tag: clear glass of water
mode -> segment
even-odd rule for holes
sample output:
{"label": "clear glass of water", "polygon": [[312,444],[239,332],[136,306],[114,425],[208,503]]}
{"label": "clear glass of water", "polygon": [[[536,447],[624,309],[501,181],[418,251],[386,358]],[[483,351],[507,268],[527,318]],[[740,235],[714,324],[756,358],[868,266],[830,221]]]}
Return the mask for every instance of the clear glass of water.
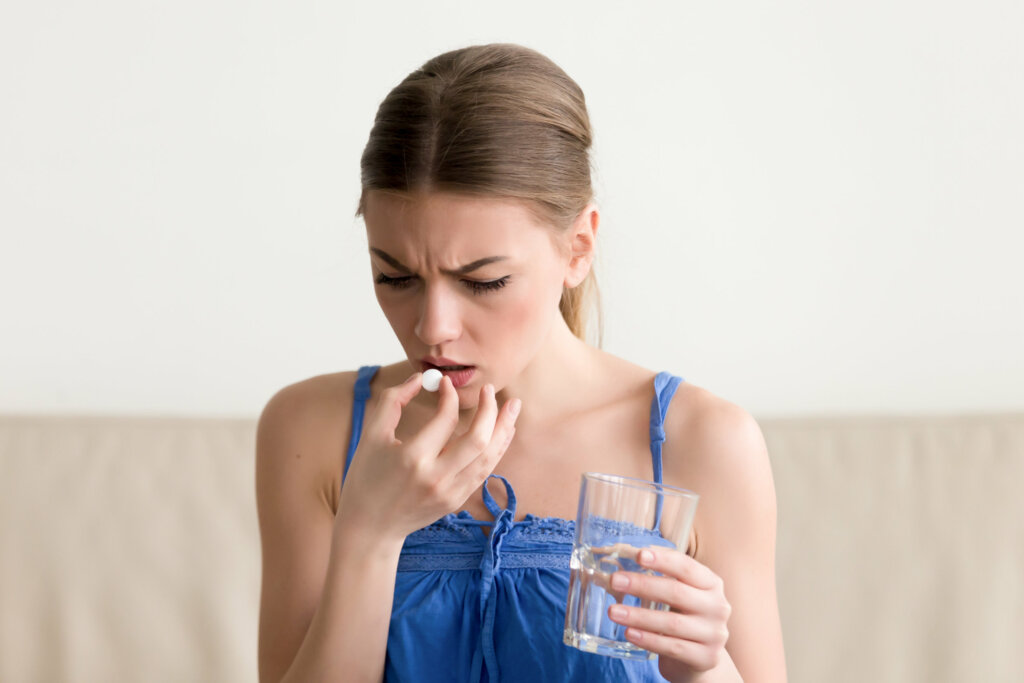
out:
{"label": "clear glass of water", "polygon": [[598,473],[585,473],[582,477],[573,550],[570,562],[571,575],[563,638],[564,643],[586,652],[637,660],[653,659],[655,655],[625,640],[625,627],[611,620],[607,612],[613,604],[668,611],[668,605],[645,600],[613,590],[610,584],[610,576],[619,569],[656,575],[654,571],[642,569],[636,560],[641,549],[653,546],[669,547],[685,552],[699,496],[691,491],[645,480]]}

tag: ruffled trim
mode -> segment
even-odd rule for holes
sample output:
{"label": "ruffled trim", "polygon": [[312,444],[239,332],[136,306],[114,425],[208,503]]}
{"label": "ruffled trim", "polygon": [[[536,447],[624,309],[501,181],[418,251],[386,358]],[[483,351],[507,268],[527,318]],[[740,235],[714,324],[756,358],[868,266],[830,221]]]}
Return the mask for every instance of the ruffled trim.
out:
{"label": "ruffled trim", "polygon": [[413,532],[408,538],[417,541],[444,542],[469,542],[475,547],[479,545],[479,536],[474,531],[471,525],[467,525],[464,520],[475,520],[467,511],[462,511],[457,515],[449,514],[420,529]]}
{"label": "ruffled trim", "polygon": [[575,536],[575,521],[556,517],[538,517],[528,513],[523,520],[515,523],[514,530],[524,537],[545,539],[554,541],[572,543]]}
{"label": "ruffled trim", "polygon": [[[476,553],[405,553],[400,556],[397,570],[401,572],[448,571],[464,571],[479,570],[483,551]],[[569,569],[571,552],[563,547],[562,552],[525,552],[507,551],[501,554],[501,570],[531,568],[565,570]]]}
{"label": "ruffled trim", "polygon": [[[450,513],[409,535],[408,540],[416,544],[424,542],[436,543],[441,542],[470,543],[474,548],[481,547],[486,541],[485,536],[472,527],[492,526],[494,522],[487,520],[478,520],[465,510],[458,513]],[[516,538],[535,541],[572,544],[575,534],[575,521],[554,517],[539,517],[528,513],[524,519],[513,523],[506,540],[511,541]]]}

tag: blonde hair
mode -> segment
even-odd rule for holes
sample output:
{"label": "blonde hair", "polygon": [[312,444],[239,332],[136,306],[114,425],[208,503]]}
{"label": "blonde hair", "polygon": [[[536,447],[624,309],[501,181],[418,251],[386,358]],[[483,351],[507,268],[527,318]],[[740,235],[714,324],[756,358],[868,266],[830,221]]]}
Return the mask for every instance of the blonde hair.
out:
{"label": "blonde hair", "polygon": [[[592,144],[592,132],[582,90],[558,65],[538,52],[515,44],[489,44],[469,47],[441,54],[408,75],[381,103],[361,159],[361,193],[356,215],[363,215],[368,190],[405,193],[439,191],[524,200],[539,219],[559,230],[567,230],[593,197],[589,151]],[[592,267],[584,281],[578,287],[563,289],[559,311],[574,334],[586,342],[590,308],[596,312],[598,346],[603,336],[596,276]]]}

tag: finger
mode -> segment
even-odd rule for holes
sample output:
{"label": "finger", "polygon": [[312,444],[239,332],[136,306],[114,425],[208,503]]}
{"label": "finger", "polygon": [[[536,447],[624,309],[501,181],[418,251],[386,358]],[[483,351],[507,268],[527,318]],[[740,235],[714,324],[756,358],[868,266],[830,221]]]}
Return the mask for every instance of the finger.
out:
{"label": "finger", "polygon": [[475,489],[494,469],[509,447],[514,437],[515,431],[515,423],[518,418],[521,402],[517,399],[510,399],[502,407],[497,418],[490,442],[486,448],[474,458],[468,460],[467,463],[457,475],[455,479],[458,485],[464,486],[471,490]]}
{"label": "finger", "polygon": [[496,419],[499,413],[493,385],[488,384],[481,388],[476,414],[467,432],[459,436],[452,445],[445,457],[452,472],[459,472],[470,462],[479,456],[490,445],[496,426]]}
{"label": "finger", "polygon": [[625,635],[627,640],[650,652],[677,660],[689,666],[696,671],[707,671],[713,669],[718,663],[720,649],[701,642],[697,642],[673,637],[632,628],[626,628]]}
{"label": "finger", "polygon": [[459,401],[458,394],[448,376],[442,376],[438,392],[439,396],[437,412],[409,442],[410,448],[420,452],[428,452],[434,454],[439,454],[449,440],[458,424],[459,410]]}
{"label": "finger", "polygon": [[641,599],[670,605],[674,609],[688,613],[709,613],[713,611],[713,595],[706,590],[696,588],[672,577],[664,576],[655,576],[639,573],[623,571],[615,571],[610,578],[611,588],[619,593],[631,595]]}
{"label": "finger", "polygon": [[693,558],[680,551],[673,548],[659,547],[647,547],[639,554],[638,561],[643,567],[677,579],[696,588],[708,590],[720,587],[721,580],[713,571]]}
{"label": "finger", "polygon": [[622,560],[629,560],[635,563],[638,554],[643,548],[620,542],[609,546],[593,547],[591,552],[600,557],[600,568],[593,572],[591,579],[595,585],[599,586],[611,595],[619,602],[623,601],[625,593],[614,588],[611,581],[613,577],[622,569]]}
{"label": "finger", "polygon": [[422,388],[422,373],[416,372],[401,384],[387,388],[380,395],[377,402],[377,407],[374,412],[372,430],[394,438],[394,434],[401,417],[402,410],[419,392]]}
{"label": "finger", "polygon": [[609,616],[612,621],[626,626],[673,637],[708,644],[724,643],[727,637],[724,625],[717,625],[704,616],[668,611],[618,605],[614,605],[609,608]]}

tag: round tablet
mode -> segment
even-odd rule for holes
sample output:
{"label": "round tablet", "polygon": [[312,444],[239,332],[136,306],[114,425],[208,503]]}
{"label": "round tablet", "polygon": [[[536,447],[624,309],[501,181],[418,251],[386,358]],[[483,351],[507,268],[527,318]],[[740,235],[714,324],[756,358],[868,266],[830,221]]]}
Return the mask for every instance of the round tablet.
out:
{"label": "round tablet", "polygon": [[422,380],[423,388],[430,392],[435,392],[439,389],[441,380],[443,376],[439,370],[431,368],[425,371],[422,376]]}

